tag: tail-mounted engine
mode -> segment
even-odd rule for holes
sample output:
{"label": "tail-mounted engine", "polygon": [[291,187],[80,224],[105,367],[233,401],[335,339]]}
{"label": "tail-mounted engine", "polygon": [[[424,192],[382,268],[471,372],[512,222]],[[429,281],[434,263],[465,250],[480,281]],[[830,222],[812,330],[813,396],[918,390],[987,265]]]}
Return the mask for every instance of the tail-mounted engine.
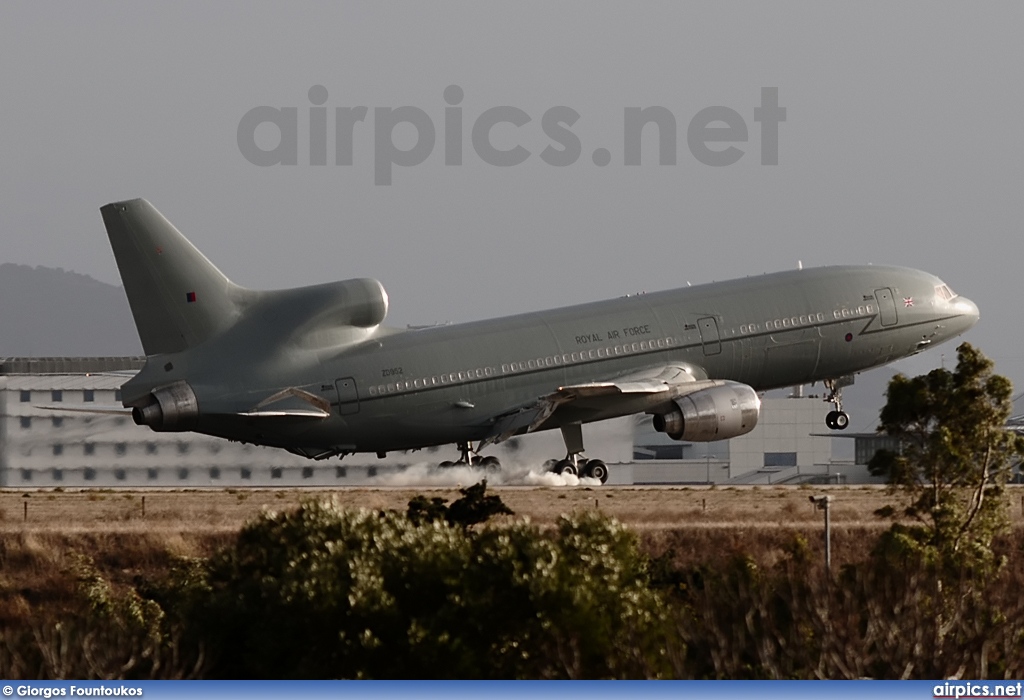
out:
{"label": "tail-mounted engine", "polygon": [[655,430],[665,433],[673,439],[683,441],[715,441],[739,436],[748,433],[756,426],[760,409],[760,400],[755,390],[745,384],[726,382],[722,385],[688,394],[674,400],[675,407],[667,413],[655,415],[653,421]]}
{"label": "tail-mounted engine", "polygon": [[144,403],[133,407],[132,416],[135,424],[148,426],[155,431],[190,431],[196,426],[199,413],[197,397],[189,384],[184,381],[179,381],[155,390],[146,398]]}

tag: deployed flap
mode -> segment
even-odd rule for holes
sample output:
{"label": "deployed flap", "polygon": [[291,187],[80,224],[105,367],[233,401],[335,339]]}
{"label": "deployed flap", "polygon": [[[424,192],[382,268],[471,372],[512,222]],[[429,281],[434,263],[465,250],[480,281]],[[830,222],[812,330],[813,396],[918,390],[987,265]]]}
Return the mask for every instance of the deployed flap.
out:
{"label": "deployed flap", "polygon": [[669,399],[706,388],[714,384],[708,380],[702,369],[685,364],[652,367],[604,381],[562,386],[550,394],[540,397],[534,402],[497,417],[490,434],[480,443],[479,450],[489,444],[502,442],[522,431],[533,432],[542,426],[556,411],[559,407],[570,402],[595,398],[614,399],[614,395],[654,394],[664,392]]}

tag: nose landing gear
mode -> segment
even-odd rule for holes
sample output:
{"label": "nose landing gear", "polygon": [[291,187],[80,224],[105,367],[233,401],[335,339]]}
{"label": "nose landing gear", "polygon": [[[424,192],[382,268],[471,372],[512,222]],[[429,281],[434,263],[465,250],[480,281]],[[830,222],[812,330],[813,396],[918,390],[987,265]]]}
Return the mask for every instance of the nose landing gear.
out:
{"label": "nose landing gear", "polygon": [[828,389],[829,393],[824,400],[834,405],[836,409],[827,413],[825,420],[826,426],[833,430],[844,430],[849,426],[850,418],[848,414],[843,411],[841,391],[843,385],[839,379],[829,379],[824,381],[825,387]]}

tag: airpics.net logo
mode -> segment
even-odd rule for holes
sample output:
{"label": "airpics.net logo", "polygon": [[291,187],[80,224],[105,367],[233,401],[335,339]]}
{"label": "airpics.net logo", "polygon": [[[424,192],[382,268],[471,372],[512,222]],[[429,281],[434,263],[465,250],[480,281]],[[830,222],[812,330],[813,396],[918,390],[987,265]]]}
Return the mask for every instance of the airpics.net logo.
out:
{"label": "airpics.net logo", "polygon": [[[424,163],[433,154],[439,136],[434,121],[426,110],[409,106],[372,108],[372,121],[368,106],[337,106],[333,108],[334,166],[352,166],[358,160],[355,147],[357,130],[372,128],[374,181],[376,185],[392,185],[395,166],[407,168]],[[488,108],[476,115],[463,114],[464,89],[452,84],[443,90],[443,158],[446,166],[460,166],[464,163],[465,123],[471,120],[468,139],[478,160],[496,167],[510,167],[522,164],[535,155],[519,144],[506,148],[496,148],[491,135],[500,124],[503,131],[528,128],[533,120],[530,114],[518,107],[505,105]],[[237,128],[238,149],[247,161],[261,167],[298,165],[300,148],[300,108],[262,105],[252,108],[242,116]],[[686,145],[692,157],[705,166],[724,167],[738,162],[747,153],[739,145],[748,142],[748,125],[740,111],[724,106],[710,106],[695,112],[686,125]],[[677,165],[677,119],[673,112],[663,106],[624,107],[623,116],[621,165],[642,166],[642,135],[657,136],[659,165]],[[540,128],[550,142],[537,156],[550,167],[566,167],[577,163],[585,148],[572,127],[582,118],[579,112],[569,106],[552,106],[541,115]],[[752,120],[760,125],[760,165],[773,167],[779,163],[779,124],[786,121],[786,108],[778,106],[778,87],[762,87],[760,105],[752,108]],[[320,84],[308,89],[308,165],[327,166],[329,125],[328,90]],[[612,163],[613,153],[601,146],[590,153],[593,164],[602,168]],[[396,130],[415,131],[415,141],[406,149],[395,142]]]}

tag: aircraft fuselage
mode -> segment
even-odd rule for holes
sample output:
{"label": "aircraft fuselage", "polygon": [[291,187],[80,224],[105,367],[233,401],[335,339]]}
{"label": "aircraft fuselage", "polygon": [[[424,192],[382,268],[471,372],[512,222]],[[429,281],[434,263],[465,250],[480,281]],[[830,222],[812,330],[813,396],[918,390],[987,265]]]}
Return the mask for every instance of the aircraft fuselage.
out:
{"label": "aircraft fuselage", "polygon": [[[841,266],[783,272],[470,323],[400,331],[380,326],[363,330],[355,341],[340,346],[329,336],[303,335],[294,342],[262,342],[259,323],[240,323],[201,344],[176,353],[151,357],[147,367],[124,387],[126,405],[162,385],[187,378],[200,405],[199,432],[260,444],[348,452],[382,452],[483,439],[502,410],[534,400],[558,387],[604,380],[648,367],[677,364],[691,369],[698,378],[734,380],[760,391],[848,375],[900,359],[963,333],[978,320],[977,306],[965,298],[941,293],[942,281],[927,273],[907,268],[875,266]],[[331,417],[315,422],[268,424],[233,416],[273,392],[295,386],[329,403]],[[659,409],[664,397],[634,396],[606,405],[566,406],[542,429]]]}

